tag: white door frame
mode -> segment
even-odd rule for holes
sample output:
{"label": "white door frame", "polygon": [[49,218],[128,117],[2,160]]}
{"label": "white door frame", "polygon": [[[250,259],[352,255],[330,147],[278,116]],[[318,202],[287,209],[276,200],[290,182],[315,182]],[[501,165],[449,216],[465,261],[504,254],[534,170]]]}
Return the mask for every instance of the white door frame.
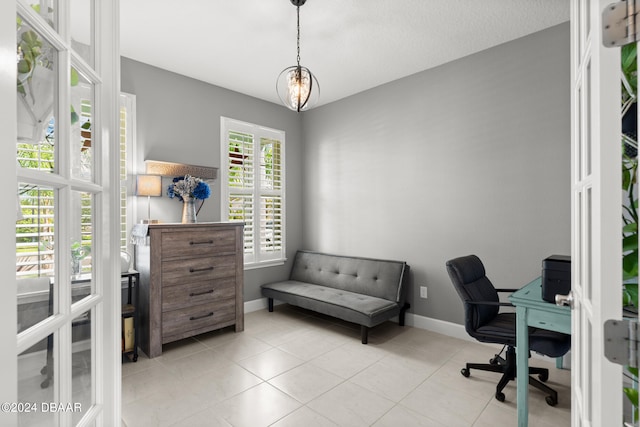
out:
{"label": "white door frame", "polygon": [[[16,39],[15,22],[16,4],[10,1],[2,1],[0,5],[0,134],[4,142],[17,140],[16,124],[17,120],[16,105],[16,78],[15,53]],[[10,276],[12,280],[5,280],[5,286],[0,286],[0,315],[2,320],[0,330],[0,340],[3,344],[0,351],[0,373],[2,377],[0,384],[0,402],[17,402],[17,373],[16,342],[17,290],[12,276],[5,273],[5,278]],[[6,189],[17,188],[15,153],[15,145],[8,143],[0,144],[0,178]],[[3,217],[8,219],[0,222],[0,241],[3,245],[4,254],[11,253],[15,250],[15,223],[9,220],[17,215],[15,201],[3,203]],[[11,272],[15,267],[14,257],[2,256],[0,260],[0,271]],[[1,424],[17,425],[17,414],[0,414]]]}
{"label": "white door frame", "polygon": [[[120,313],[121,309],[119,245],[120,220],[119,209],[119,97],[120,77],[119,34],[119,0],[94,1],[96,35],[95,42],[97,55],[94,68],[102,81],[96,88],[94,104],[100,113],[95,116],[96,156],[102,159],[94,165],[95,182],[101,189],[95,197],[96,209],[101,213],[95,226],[96,245],[93,260],[93,266],[97,299],[93,317],[94,360],[92,365],[95,370],[93,388],[95,405],[91,415],[98,426],[121,425],[121,346]],[[16,9],[19,1],[0,2],[0,132],[5,143],[0,145],[0,174],[5,189],[17,189],[15,156],[15,145],[9,141],[16,141]],[[1,347],[0,356],[0,402],[18,402],[17,354],[19,349],[16,333],[16,311],[17,291],[14,280],[10,279],[11,257],[1,257],[0,266],[5,272],[5,286],[0,286],[0,317],[3,321],[0,330]],[[15,250],[15,226],[10,220],[16,217],[15,190],[8,190],[0,234],[7,254]],[[2,410],[0,414],[0,425],[17,425],[17,414]],[[63,382],[70,373],[66,367],[57,372]],[[61,11],[71,0],[59,0],[55,4]],[[69,426],[71,417],[62,415],[59,422]],[[67,356],[58,362],[63,366],[70,364]],[[60,339],[70,341],[69,335],[63,332]],[[69,165],[67,160],[63,158],[60,165]],[[61,399],[71,400],[71,396],[60,396]]]}
{"label": "white door frame", "polygon": [[605,48],[602,44],[601,12],[612,0],[573,0],[571,7],[572,31],[571,35],[572,157],[572,289],[575,301],[572,317],[572,426],[593,426],[622,425],[622,367],[609,362],[604,356],[603,324],[608,319],[622,317],[622,274],[621,270],[622,248],[621,235],[622,221],[620,132],[621,126],[620,103],[620,49]]}

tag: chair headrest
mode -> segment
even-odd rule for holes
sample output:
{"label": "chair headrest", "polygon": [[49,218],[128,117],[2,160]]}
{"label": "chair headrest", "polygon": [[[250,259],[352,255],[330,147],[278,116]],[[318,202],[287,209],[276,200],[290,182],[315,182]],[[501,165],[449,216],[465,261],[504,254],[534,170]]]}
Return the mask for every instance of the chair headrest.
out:
{"label": "chair headrest", "polygon": [[475,255],[469,255],[450,260],[446,262],[447,269],[452,279],[456,279],[461,284],[465,284],[474,282],[486,276],[486,272],[484,266],[479,258]]}

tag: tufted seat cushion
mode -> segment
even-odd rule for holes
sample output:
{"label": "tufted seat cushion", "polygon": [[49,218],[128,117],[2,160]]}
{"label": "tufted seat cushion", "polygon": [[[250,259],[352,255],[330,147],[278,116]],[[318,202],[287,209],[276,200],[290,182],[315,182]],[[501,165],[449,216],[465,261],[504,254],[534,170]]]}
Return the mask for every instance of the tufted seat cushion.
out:
{"label": "tufted seat cushion", "polygon": [[281,299],[291,304],[322,313],[348,321],[367,326],[374,326],[400,313],[400,308],[397,303],[381,298],[329,287],[291,280],[287,281],[263,285],[262,292],[264,296]]}

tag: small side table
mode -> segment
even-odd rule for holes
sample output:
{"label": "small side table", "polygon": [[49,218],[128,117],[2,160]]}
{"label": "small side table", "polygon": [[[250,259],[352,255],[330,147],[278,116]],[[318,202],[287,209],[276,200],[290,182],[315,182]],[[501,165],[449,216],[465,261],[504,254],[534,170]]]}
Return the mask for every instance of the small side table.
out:
{"label": "small side table", "polygon": [[[139,309],[135,308],[139,305],[139,294],[140,274],[138,271],[130,269],[130,270],[121,274],[121,278],[126,278],[128,282],[127,297],[127,302],[123,305],[122,310],[123,328],[124,326],[124,318],[133,318],[134,340],[133,349],[127,350],[123,348],[123,355],[127,355],[132,354],[132,361],[137,363],[138,355],[139,333]],[[132,302],[132,292],[135,292],[135,298]]]}

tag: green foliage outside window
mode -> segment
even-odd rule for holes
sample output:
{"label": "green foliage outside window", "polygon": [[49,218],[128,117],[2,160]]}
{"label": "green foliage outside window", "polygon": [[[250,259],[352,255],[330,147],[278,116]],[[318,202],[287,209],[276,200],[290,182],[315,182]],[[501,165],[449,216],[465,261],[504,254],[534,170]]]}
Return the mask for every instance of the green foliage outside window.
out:
{"label": "green foliage outside window", "polygon": [[[623,223],[622,234],[623,256],[622,262],[623,280],[623,306],[633,313],[637,313],[638,307],[638,214],[637,179],[638,162],[637,127],[637,46],[633,42],[621,48],[621,62],[623,81],[621,99],[622,121],[622,179],[623,201]],[[638,420],[638,409],[639,397],[638,390],[632,387],[624,387],[623,391],[633,406],[633,419]],[[626,368],[632,382],[637,382],[638,376],[638,368],[627,367]]]}

